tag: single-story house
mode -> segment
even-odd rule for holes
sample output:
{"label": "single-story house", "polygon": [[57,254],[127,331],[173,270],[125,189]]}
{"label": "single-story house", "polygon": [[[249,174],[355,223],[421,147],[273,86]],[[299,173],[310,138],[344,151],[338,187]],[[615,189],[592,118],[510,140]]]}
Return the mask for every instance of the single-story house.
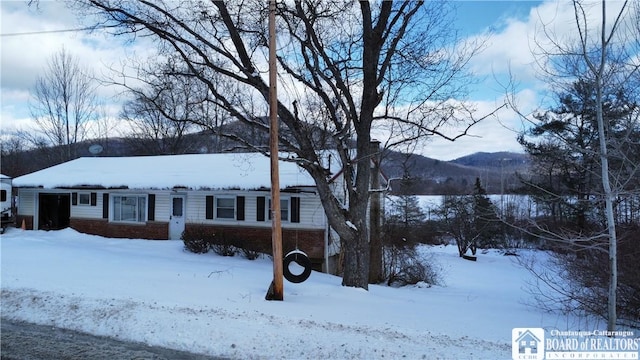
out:
{"label": "single-story house", "polygon": [[[210,232],[241,238],[249,248],[271,252],[270,196],[270,159],[258,153],[224,153],[126,157],[90,157],[80,158],[16,178],[12,181],[18,192],[17,225],[24,224],[27,229],[55,229],[70,227],[81,232],[119,238],[180,239],[184,230],[204,226]],[[316,270],[332,272],[339,250],[339,239],[330,228],[312,178],[294,162],[279,161],[279,179],[281,190],[281,202],[283,250],[288,251],[297,248],[307,253]],[[337,191],[341,191],[341,177],[337,173],[332,184]]]}

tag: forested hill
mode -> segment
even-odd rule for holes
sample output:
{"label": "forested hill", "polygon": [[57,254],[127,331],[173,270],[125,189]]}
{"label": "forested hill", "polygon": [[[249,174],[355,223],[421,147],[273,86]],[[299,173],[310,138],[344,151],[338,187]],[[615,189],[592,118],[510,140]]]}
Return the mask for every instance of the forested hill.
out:
{"label": "forested hill", "polygon": [[528,173],[530,163],[526,154],[506,152],[488,153],[476,153],[450,161],[443,161],[414,154],[409,155],[390,151],[384,158],[382,164],[383,171],[388,178],[403,178],[403,174],[407,173],[411,176],[406,180],[393,180],[392,187],[395,193],[423,194],[466,194],[472,192],[476,178],[480,179],[482,185],[488,193],[493,194],[516,192],[520,187],[517,175]]}

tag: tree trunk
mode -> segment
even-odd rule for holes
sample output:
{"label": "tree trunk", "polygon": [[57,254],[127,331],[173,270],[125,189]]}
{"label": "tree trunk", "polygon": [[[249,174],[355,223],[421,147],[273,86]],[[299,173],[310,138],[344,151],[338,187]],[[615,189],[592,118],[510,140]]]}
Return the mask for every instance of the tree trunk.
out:
{"label": "tree trunk", "polygon": [[358,231],[356,237],[346,242],[343,238],[344,260],[345,264],[342,285],[347,286],[360,287],[366,290],[368,290],[370,250],[369,241],[366,231]]}
{"label": "tree trunk", "polygon": [[617,244],[616,227],[613,209],[613,203],[614,195],[610,183],[607,144],[607,140],[602,105],[602,90],[603,84],[600,76],[596,76],[596,115],[600,152],[601,174],[605,200],[605,212],[609,244],[608,248],[609,264],[609,273],[607,317],[607,331],[615,331],[617,319]]}
{"label": "tree trunk", "polygon": [[370,239],[370,254],[369,283],[379,283],[383,281],[383,249],[381,233],[381,192],[378,191],[380,187],[380,162],[379,149],[380,143],[376,141],[371,141],[371,147],[373,163],[371,169],[371,188],[374,192],[370,195],[369,223],[370,223],[369,233]]}

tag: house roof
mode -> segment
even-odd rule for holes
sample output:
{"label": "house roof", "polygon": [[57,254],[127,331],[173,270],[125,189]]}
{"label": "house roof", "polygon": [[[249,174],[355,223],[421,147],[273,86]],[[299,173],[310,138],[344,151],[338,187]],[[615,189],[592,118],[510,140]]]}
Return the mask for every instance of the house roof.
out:
{"label": "house roof", "polygon": [[[193,189],[219,189],[238,188],[246,190],[271,187],[270,168],[270,158],[258,153],[226,153],[222,154],[199,154],[123,157],[88,157],[80,158],[12,179],[15,187],[41,187],[48,188],[93,187],[144,189],[170,189],[176,187],[183,187]],[[279,180],[281,188],[315,185],[313,180],[303,169],[293,162],[279,161]]]}
{"label": "house roof", "polygon": [[520,334],[516,339],[517,342],[521,341],[524,338],[532,338],[537,342],[539,342],[541,340],[533,334],[530,330],[526,330],[526,331]]}

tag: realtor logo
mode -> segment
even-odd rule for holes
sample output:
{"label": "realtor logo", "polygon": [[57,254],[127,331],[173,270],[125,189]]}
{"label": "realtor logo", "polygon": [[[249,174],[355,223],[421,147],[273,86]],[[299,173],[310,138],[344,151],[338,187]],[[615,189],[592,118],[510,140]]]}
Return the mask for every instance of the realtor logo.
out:
{"label": "realtor logo", "polygon": [[514,328],[512,331],[512,358],[515,360],[544,360],[544,329],[540,328]]}

